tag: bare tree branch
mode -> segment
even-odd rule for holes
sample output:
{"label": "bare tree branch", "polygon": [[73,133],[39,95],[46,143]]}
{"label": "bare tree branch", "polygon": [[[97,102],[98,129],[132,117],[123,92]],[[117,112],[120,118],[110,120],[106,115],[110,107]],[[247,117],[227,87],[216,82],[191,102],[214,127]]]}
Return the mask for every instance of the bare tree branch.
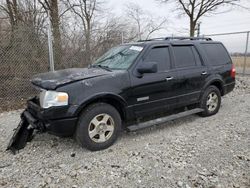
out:
{"label": "bare tree branch", "polygon": [[76,15],[80,18],[84,30],[85,42],[86,60],[88,64],[91,63],[91,56],[92,58],[91,49],[91,43],[92,27],[95,14],[97,12],[97,8],[99,4],[100,3],[96,1],[98,0],[78,0],[76,1],[68,0],[66,1],[67,9],[69,9]]}
{"label": "bare tree branch", "polygon": [[180,11],[188,16],[190,20],[190,36],[194,36],[194,32],[196,27],[196,25],[202,16],[213,13],[219,8],[223,6],[230,6],[228,7],[235,6],[240,6],[239,4],[240,0],[159,0],[164,3],[171,2],[173,2],[177,4],[177,10],[181,10]]}
{"label": "bare tree branch", "polygon": [[137,4],[133,3],[130,3],[126,5],[126,9],[125,11],[129,19],[128,22],[132,23],[131,22],[131,21],[135,22],[137,29],[137,38],[138,40],[142,40],[142,38],[148,39],[153,33],[162,29],[167,20],[166,18],[156,18],[152,16],[151,15],[150,13],[143,11],[141,7]]}

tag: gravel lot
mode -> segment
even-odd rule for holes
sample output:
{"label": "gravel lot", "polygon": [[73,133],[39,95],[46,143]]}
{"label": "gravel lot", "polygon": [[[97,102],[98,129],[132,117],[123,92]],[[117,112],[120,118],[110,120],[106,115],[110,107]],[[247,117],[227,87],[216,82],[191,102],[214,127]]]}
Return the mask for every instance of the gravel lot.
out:
{"label": "gravel lot", "polygon": [[106,150],[97,152],[91,152],[81,148],[71,139],[63,139],[47,134],[37,135],[33,141],[17,155],[13,155],[5,150],[9,139],[12,134],[12,129],[16,127],[19,121],[20,110],[0,114],[0,187],[121,187],[181,187],[185,188],[192,187],[250,187],[250,77],[240,77],[237,81],[236,90],[223,98],[221,109],[217,115],[206,118],[202,118],[195,115],[170,122],[164,125],[147,129],[133,133],[122,133],[115,145]]}

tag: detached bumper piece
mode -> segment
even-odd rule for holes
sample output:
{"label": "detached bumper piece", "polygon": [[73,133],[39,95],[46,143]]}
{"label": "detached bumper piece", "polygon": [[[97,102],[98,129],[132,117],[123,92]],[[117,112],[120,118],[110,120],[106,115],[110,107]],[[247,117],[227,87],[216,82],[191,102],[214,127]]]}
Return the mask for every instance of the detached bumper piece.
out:
{"label": "detached bumper piece", "polygon": [[33,139],[34,135],[34,130],[36,129],[40,130],[42,129],[38,127],[38,124],[36,120],[28,111],[24,111],[21,115],[21,120],[17,128],[15,130],[14,128],[14,133],[8,145],[7,150],[9,150],[14,154],[16,154],[18,150],[23,149],[26,145],[26,143],[31,141]]}

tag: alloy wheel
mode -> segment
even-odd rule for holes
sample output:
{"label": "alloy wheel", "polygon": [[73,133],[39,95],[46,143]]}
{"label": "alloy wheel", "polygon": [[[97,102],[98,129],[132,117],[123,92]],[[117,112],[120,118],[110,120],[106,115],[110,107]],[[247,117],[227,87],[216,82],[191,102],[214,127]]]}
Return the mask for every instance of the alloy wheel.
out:
{"label": "alloy wheel", "polygon": [[212,92],[208,95],[206,105],[209,112],[213,112],[217,107],[218,106],[218,102],[219,102],[217,94],[214,92]]}
{"label": "alloy wheel", "polygon": [[103,143],[110,139],[111,136],[113,135],[114,131],[115,124],[113,118],[109,115],[105,113],[101,114],[96,115],[91,121],[90,121],[88,129],[88,133],[91,140],[97,143]]}

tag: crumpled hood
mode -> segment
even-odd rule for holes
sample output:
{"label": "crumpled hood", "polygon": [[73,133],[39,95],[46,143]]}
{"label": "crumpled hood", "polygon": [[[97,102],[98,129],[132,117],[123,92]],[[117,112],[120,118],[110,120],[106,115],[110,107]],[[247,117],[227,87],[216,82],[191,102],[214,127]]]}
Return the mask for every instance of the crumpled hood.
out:
{"label": "crumpled hood", "polygon": [[108,74],[110,74],[110,72],[102,69],[96,68],[74,68],[70,69],[66,69],[53,72],[44,73],[38,74],[33,77],[31,81],[33,85],[40,87],[44,89],[49,89],[53,90],[60,86],[77,81],[101,76]]}

